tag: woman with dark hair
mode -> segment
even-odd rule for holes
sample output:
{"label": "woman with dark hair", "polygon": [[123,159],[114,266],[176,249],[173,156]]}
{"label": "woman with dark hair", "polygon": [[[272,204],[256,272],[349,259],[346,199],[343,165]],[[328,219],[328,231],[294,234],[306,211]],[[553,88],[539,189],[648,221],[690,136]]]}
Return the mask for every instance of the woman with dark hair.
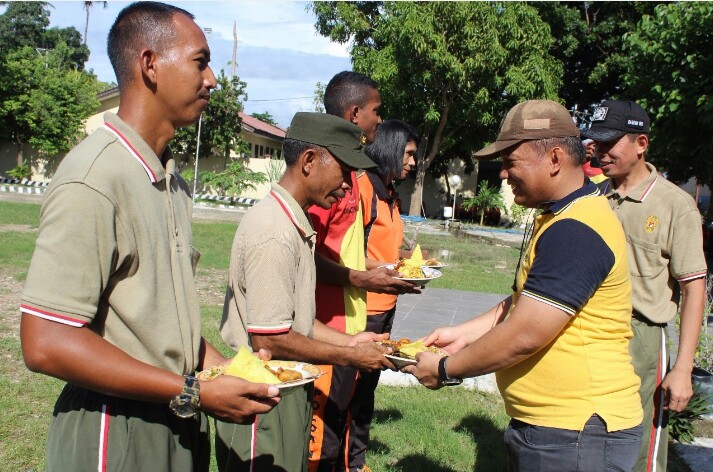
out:
{"label": "woman with dark hair", "polygon": [[[365,148],[365,153],[378,166],[357,176],[363,213],[367,269],[394,262],[399,258],[403,237],[403,224],[397,204],[397,195],[392,181],[406,178],[415,165],[415,157],[420,138],[412,126],[397,120],[383,121],[377,130],[375,141]],[[365,457],[371,420],[374,409],[374,392],[380,376],[380,370],[369,373],[359,373],[351,409],[352,425],[350,440],[349,470],[369,471],[365,464]],[[367,315],[366,331],[378,333],[390,333],[396,308],[397,295],[367,292]]]}

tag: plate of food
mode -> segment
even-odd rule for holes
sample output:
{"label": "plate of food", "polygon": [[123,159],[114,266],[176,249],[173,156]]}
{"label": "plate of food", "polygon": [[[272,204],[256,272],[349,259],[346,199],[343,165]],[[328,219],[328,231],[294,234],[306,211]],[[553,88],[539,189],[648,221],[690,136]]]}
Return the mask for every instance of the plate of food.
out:
{"label": "plate of food", "polygon": [[437,354],[442,357],[449,355],[443,349],[433,346],[425,346],[422,341],[411,342],[407,337],[399,340],[389,340],[381,341],[382,345],[393,348],[393,354],[384,354],[394,365],[400,369],[406,366],[417,364],[416,355],[421,352],[432,352]]}
{"label": "plate of food", "polygon": [[423,267],[428,267],[434,269],[441,269],[447,267],[448,267],[449,264],[441,262],[434,258],[432,258],[424,261]]}
{"label": "plate of food", "polygon": [[264,361],[260,359],[246,347],[242,346],[230,364],[212,367],[197,374],[198,379],[204,381],[211,380],[220,375],[233,375],[255,383],[265,383],[273,385],[282,390],[282,394],[288,393],[292,388],[312,382],[323,373],[318,367],[308,363],[295,361],[276,360]]}
{"label": "plate of food", "polygon": [[395,264],[386,265],[385,267],[398,271],[401,276],[399,278],[424,287],[430,281],[440,277],[442,275],[440,271],[434,268],[424,265],[424,261],[421,250],[419,245],[417,245],[411,258],[406,259],[402,259]]}

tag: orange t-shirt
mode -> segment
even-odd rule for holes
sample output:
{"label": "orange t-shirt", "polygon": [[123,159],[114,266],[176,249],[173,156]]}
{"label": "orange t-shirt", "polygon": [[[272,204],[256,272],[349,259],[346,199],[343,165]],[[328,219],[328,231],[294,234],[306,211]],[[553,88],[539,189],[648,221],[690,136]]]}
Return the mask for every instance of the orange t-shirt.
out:
{"label": "orange t-shirt", "polygon": [[[403,224],[396,202],[398,195],[391,186],[387,187],[376,174],[367,171],[358,176],[364,223],[364,235],[367,258],[386,263],[395,263],[398,258],[400,249],[403,239]],[[367,315],[374,315],[386,312],[395,307],[397,299],[396,295],[367,292]]]}

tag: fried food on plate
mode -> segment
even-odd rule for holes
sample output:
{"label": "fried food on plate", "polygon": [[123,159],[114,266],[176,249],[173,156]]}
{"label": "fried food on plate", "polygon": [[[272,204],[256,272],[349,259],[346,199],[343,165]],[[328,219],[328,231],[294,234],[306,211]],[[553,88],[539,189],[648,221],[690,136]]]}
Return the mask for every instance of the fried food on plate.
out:
{"label": "fried food on plate", "polygon": [[420,245],[417,244],[410,259],[403,259],[399,261],[395,268],[404,278],[409,278],[413,279],[424,278],[425,276],[422,269],[424,262]]}

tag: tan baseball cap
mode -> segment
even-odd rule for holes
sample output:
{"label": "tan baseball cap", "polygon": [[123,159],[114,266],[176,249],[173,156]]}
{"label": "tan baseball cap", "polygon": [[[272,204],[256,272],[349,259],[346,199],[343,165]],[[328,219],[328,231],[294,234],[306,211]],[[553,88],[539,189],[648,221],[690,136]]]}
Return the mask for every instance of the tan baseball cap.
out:
{"label": "tan baseball cap", "polygon": [[503,122],[498,136],[495,142],[485,147],[473,155],[477,158],[487,160],[497,158],[499,152],[523,141],[559,137],[579,137],[579,131],[568,110],[561,104],[548,100],[529,100],[520,103],[513,107],[507,114]]}

